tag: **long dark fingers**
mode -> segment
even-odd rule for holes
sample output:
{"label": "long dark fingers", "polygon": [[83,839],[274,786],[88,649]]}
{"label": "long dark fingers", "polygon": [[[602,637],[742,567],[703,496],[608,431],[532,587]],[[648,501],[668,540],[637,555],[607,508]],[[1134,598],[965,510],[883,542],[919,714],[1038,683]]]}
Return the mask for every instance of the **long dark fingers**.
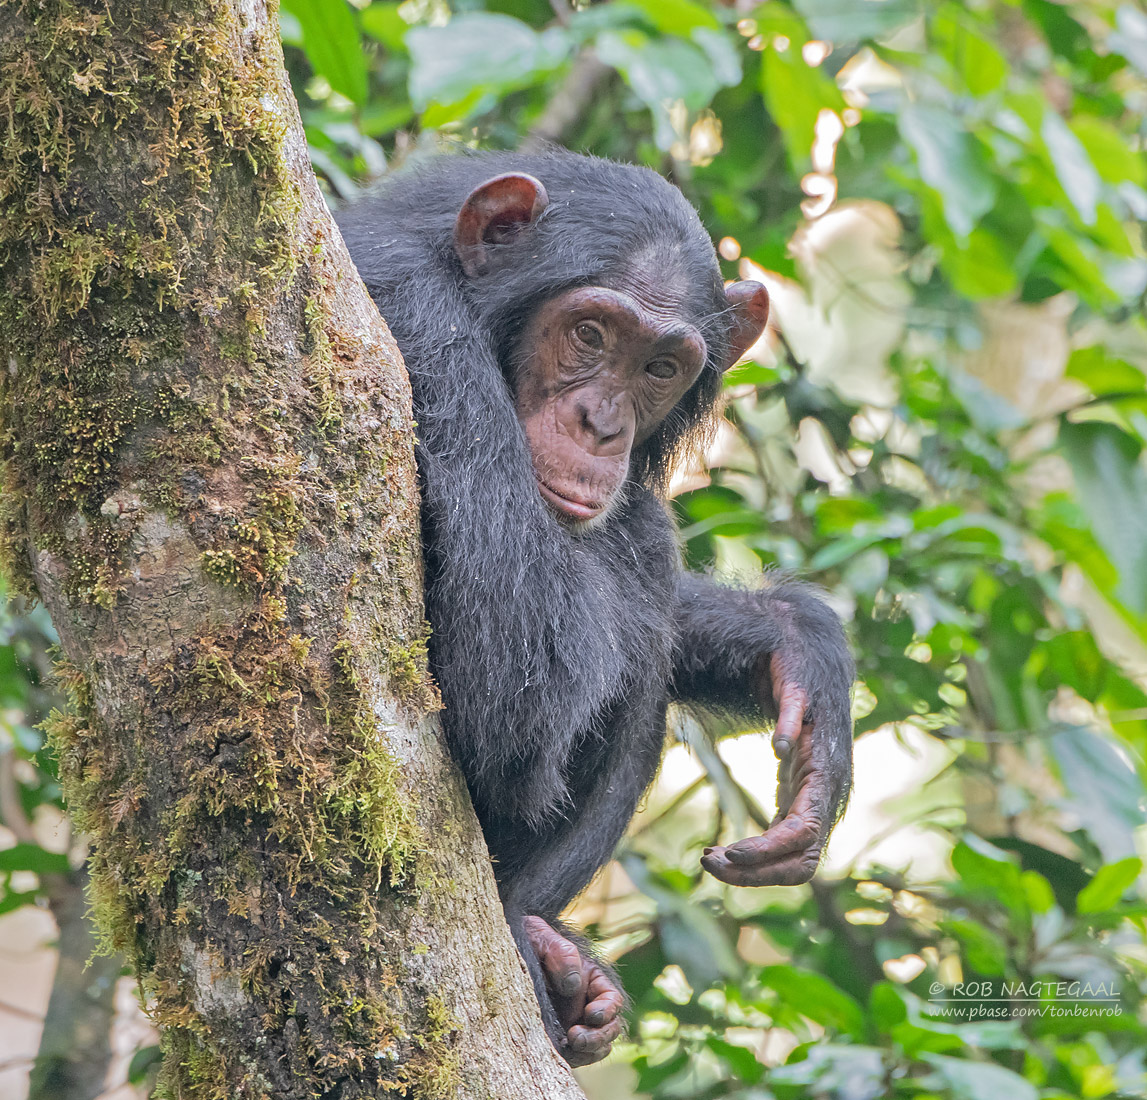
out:
{"label": "long dark fingers", "polygon": [[786,761],[801,734],[808,703],[807,695],[803,688],[791,683],[781,680],[773,682],[780,684],[780,694],[777,700],[778,710],[778,717],[772,739],[773,750],[779,761]]}
{"label": "long dark fingers", "polygon": [[528,938],[542,966],[548,984],[553,991],[564,999],[574,1000],[584,995],[586,976],[582,958],[577,946],[554,930],[542,917],[527,916],[524,920]]}

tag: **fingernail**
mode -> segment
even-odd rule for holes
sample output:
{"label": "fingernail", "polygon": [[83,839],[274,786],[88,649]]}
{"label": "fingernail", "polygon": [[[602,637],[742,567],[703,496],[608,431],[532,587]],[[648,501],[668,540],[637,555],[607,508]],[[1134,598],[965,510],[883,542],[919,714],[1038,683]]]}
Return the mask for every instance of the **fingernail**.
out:
{"label": "fingernail", "polygon": [[708,856],[714,851],[714,847],[705,847],[703,850],[703,855]]}

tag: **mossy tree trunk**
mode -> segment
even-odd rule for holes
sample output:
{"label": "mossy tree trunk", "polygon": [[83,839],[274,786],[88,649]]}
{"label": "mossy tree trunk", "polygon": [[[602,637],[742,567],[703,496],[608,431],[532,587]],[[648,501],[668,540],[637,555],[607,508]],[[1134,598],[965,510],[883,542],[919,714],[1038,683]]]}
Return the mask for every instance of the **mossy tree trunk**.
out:
{"label": "mossy tree trunk", "polygon": [[354,272],[313,181],[273,22],[261,0],[32,0],[0,4],[0,400],[3,410],[3,545],[9,577],[46,603],[63,643],[62,675],[75,705],[50,721],[66,793],[78,824],[92,836],[91,897],[102,935],[133,962],[166,1046],[160,1093],[177,1097],[565,1098],[581,1095],[546,1040],[501,916],[484,847],[459,778],[440,749],[426,665],[409,392],[396,348]]}

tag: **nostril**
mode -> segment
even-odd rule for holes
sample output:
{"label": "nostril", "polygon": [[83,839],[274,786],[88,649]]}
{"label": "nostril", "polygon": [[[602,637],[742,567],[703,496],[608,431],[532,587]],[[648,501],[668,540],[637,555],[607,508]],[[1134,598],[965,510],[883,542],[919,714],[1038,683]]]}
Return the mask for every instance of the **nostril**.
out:
{"label": "nostril", "polygon": [[580,426],[586,434],[596,435],[597,431],[590,411],[585,405],[579,406],[579,414]]}
{"label": "nostril", "polygon": [[584,405],[579,407],[581,427],[599,443],[607,443],[615,439],[625,431],[625,421],[617,401],[604,401],[595,407]]}

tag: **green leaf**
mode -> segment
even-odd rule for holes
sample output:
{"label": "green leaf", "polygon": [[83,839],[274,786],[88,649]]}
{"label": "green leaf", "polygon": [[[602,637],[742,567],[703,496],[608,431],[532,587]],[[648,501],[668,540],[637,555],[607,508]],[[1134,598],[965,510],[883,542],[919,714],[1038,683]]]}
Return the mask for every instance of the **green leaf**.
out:
{"label": "green leaf", "polygon": [[953,113],[937,105],[916,103],[907,105],[901,112],[898,122],[901,135],[914,151],[922,180],[940,194],[947,223],[958,237],[967,238],[979,221],[994,205],[997,189],[996,178],[985,169],[979,145]]}
{"label": "green leaf", "polygon": [[1137,879],[1143,867],[1143,861],[1137,857],[1129,857],[1120,861],[1102,866],[1091,881],[1078,895],[1076,908],[1078,913],[1100,913],[1110,909],[1118,904],[1124,894]]}
{"label": "green leaf", "polygon": [[1078,379],[1095,395],[1100,396],[1108,394],[1133,392],[1147,389],[1147,375],[1125,360],[1111,356],[1103,345],[1097,344],[1073,350],[1065,371],[1067,377]]}
{"label": "green leaf", "polygon": [[1057,209],[1043,208],[1034,212],[1041,231],[1062,266],[1062,270],[1058,273],[1063,285],[1074,289],[1087,301],[1096,305],[1114,305],[1120,301],[1120,293],[1110,283],[1101,262],[1103,257],[1092,242],[1064,224],[1064,214]]}
{"label": "green leaf", "polygon": [[722,24],[710,10],[693,0],[625,0],[628,5],[641,10],[656,28],[660,32],[688,39],[696,28],[707,28],[719,32],[723,31]]}
{"label": "green leaf", "polygon": [[714,1036],[709,1036],[705,1042],[707,1047],[730,1066],[739,1082],[754,1083],[763,1079],[765,1067],[750,1049],[730,1043]]}
{"label": "green leaf", "polygon": [[1045,876],[1034,870],[1026,870],[1022,873],[1021,878],[1029,906],[1033,912],[1042,914],[1050,911],[1056,903],[1055,895],[1052,886]]}
{"label": "green leaf", "polygon": [[389,2],[376,2],[371,4],[360,13],[363,30],[372,37],[381,42],[394,52],[405,52],[405,36],[409,29],[409,25],[399,14],[400,3],[396,0],[389,0]]}
{"label": "green leaf", "polygon": [[1147,76],[1147,14],[1132,4],[1128,3],[1121,6],[1116,13],[1116,31],[1111,34],[1107,41],[1108,47],[1125,57],[1141,74]]}
{"label": "green leaf", "polygon": [[889,555],[881,548],[873,547],[856,555],[847,565],[843,572],[843,579],[848,588],[857,593],[873,597],[888,579],[890,568]]}
{"label": "green leaf", "polygon": [[843,3],[838,0],[796,0],[795,6],[808,23],[815,38],[837,43],[849,43],[888,35],[918,17],[923,11],[921,0],[865,0],[859,3]]}
{"label": "green leaf", "polygon": [[1103,180],[1114,185],[1128,180],[1141,186],[1147,184],[1147,159],[1139,152],[1133,149],[1127,137],[1108,121],[1091,115],[1078,115],[1070,121],[1070,129],[1080,141]]}
{"label": "green leaf", "polygon": [[890,982],[883,981],[876,984],[871,991],[869,1001],[869,1012],[873,1022],[880,1031],[887,1032],[893,1027],[904,1022],[909,1014],[900,990]]}
{"label": "green leaf", "polygon": [[1050,740],[1051,751],[1069,799],[1068,803],[1100,850],[1106,862],[1113,863],[1135,854],[1134,832],[1145,822],[1142,784],[1133,769],[1107,738],[1089,729],[1071,726],[1059,729]]}
{"label": "green leaf", "polygon": [[699,26],[691,35],[692,40],[705,54],[719,83],[728,87],[736,86],[741,82],[743,74],[739,52],[732,39],[726,33]]}
{"label": "green leaf", "polygon": [[1041,128],[1041,136],[1062,187],[1085,225],[1095,225],[1101,188],[1100,178],[1082,143],[1053,108],[1048,107],[1044,112]]}
{"label": "green leaf", "polygon": [[346,0],[284,0],[282,7],[297,19],[302,31],[304,50],[315,73],[326,78],[332,89],[358,105],[366,101],[368,86],[366,64],[354,16]]}
{"label": "green leaf", "polygon": [[1008,67],[1006,58],[987,36],[988,27],[975,21],[964,5],[950,3],[944,5],[932,20],[931,29],[940,53],[949,63],[972,95],[983,96],[1002,86],[1007,79]]}
{"label": "green leaf", "polygon": [[0,916],[27,906],[35,906],[41,901],[37,891],[13,892],[0,891]]}
{"label": "green leaf", "polygon": [[844,101],[838,88],[820,67],[811,67],[805,62],[800,47],[805,39],[793,37],[787,49],[781,51],[771,44],[764,50],[761,74],[761,87],[767,110],[783,134],[790,162],[795,170],[802,171],[809,165],[817,120],[822,109],[839,112],[844,109]]}
{"label": "green leaf", "polygon": [[68,873],[69,863],[66,855],[49,851],[35,844],[27,843],[19,843],[11,847],[0,851],[0,871],[6,872],[21,871],[30,871],[39,874],[55,873],[60,874]]}
{"label": "green leaf", "polygon": [[966,297],[976,300],[1001,297],[1012,293],[1019,284],[1019,276],[1014,259],[995,235],[982,227],[977,227],[962,241],[953,236],[941,244],[940,266],[956,291]]}
{"label": "green leaf", "polygon": [[884,541],[885,535],[877,530],[861,536],[852,536],[832,541],[823,546],[811,559],[808,567],[815,572],[831,568],[850,559],[873,544]]}
{"label": "green leaf", "polygon": [[621,863],[636,886],[657,904],[657,922],[662,945],[668,958],[680,966],[694,989],[704,990],[720,979],[732,980],[741,972],[743,965],[738,958],[719,917],[712,909],[698,904],[690,892],[692,880],[681,872],[655,874],[640,855],[633,851],[622,854]]}
{"label": "green leaf", "polygon": [[981,923],[970,919],[941,921],[942,930],[960,940],[968,965],[977,973],[990,976],[1003,975],[1006,971],[1009,959],[1008,946],[1002,937]]}
{"label": "green leaf", "polygon": [[571,41],[564,29],[553,27],[539,33],[520,20],[498,13],[473,12],[459,15],[442,27],[415,27],[407,32],[405,41],[412,60],[409,82],[410,97],[416,109],[424,112],[434,104],[440,109],[423,123],[438,125],[489,109],[501,95],[537,82],[558,67],[570,53]]}
{"label": "green leaf", "polygon": [[1095,535],[1120,574],[1118,593],[1129,609],[1139,616],[1147,615],[1147,475],[1140,446],[1131,436],[1110,424],[1089,422],[1078,424],[1063,423],[1060,438],[1072,467],[1079,492],[1079,502],[1087,515]]}
{"label": "green leaf", "polygon": [[861,1006],[850,996],[839,989],[825,977],[814,972],[790,966],[766,966],[761,973],[761,980],[765,986],[777,994],[787,1006],[806,1018],[842,1033],[857,1036],[862,1035],[864,1022]]}
{"label": "green leaf", "polygon": [[1069,59],[1073,59],[1089,45],[1089,37],[1085,28],[1070,15],[1065,5],[1048,0],[1023,0],[1022,6],[1025,14],[1041,28],[1049,44],[1055,52]]}
{"label": "green leaf", "polygon": [[821,1041],[805,1049],[804,1059],[773,1068],[769,1073],[769,1086],[815,1086],[815,1095],[844,1098],[848,1100],[874,1100],[888,1096],[885,1081],[885,1070],[882,1051],[872,1047],[828,1043]]}
{"label": "green leaf", "polygon": [[1001,1100],[1004,1096],[1010,1100],[1038,1100],[1039,1094],[1035,1086],[1014,1072],[992,1063],[978,1062],[923,1052],[920,1057],[933,1068],[934,1072],[918,1082],[925,1088],[941,1091],[948,1100]]}
{"label": "green leaf", "polygon": [[151,1068],[162,1061],[162,1049],[157,1043],[139,1048],[130,1061],[127,1073],[128,1083],[135,1085],[144,1083]]}
{"label": "green leaf", "polygon": [[603,31],[639,27],[646,29],[653,29],[648,15],[640,8],[623,0],[615,0],[607,4],[596,4],[573,12],[570,21],[570,31],[579,43],[588,41]]}
{"label": "green leaf", "polygon": [[1011,856],[970,831],[953,849],[951,859],[953,867],[967,888],[991,894],[1011,913],[1026,918],[1027,910],[1026,893],[1022,886],[1019,869]]}

